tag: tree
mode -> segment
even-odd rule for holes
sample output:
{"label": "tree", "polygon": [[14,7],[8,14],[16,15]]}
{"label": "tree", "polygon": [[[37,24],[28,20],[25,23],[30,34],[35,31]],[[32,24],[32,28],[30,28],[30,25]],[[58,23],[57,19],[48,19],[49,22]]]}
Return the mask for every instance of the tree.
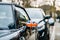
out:
{"label": "tree", "polygon": [[55,22],[56,20],[55,21],[56,18],[56,14],[55,16],[56,12],[56,7],[55,6],[51,6],[51,10],[52,16],[54,19]]}
{"label": "tree", "polygon": [[60,11],[58,10],[56,12],[58,17],[59,15],[60,17]]}
{"label": "tree", "polygon": [[23,2],[23,6],[26,7],[31,7],[30,4],[31,3],[30,0],[22,0]]}
{"label": "tree", "polygon": [[52,6],[48,5],[43,5],[39,7],[42,8],[46,14],[46,11],[50,10],[50,7]]}

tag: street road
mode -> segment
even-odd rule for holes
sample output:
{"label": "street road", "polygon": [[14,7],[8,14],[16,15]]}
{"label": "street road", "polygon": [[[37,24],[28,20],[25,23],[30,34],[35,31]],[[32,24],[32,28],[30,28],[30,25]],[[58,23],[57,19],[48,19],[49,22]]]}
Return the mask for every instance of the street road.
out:
{"label": "street road", "polygon": [[35,40],[35,33],[33,33],[31,37],[30,35],[30,38],[27,40]]}
{"label": "street road", "polygon": [[[55,24],[53,28],[54,29],[49,31],[53,31],[50,33],[53,35],[49,35],[52,37],[51,38],[50,40],[60,40],[60,23],[56,22],[55,23]],[[31,35],[33,36],[29,36],[31,37],[27,40],[35,40],[35,34],[35,33]]]}

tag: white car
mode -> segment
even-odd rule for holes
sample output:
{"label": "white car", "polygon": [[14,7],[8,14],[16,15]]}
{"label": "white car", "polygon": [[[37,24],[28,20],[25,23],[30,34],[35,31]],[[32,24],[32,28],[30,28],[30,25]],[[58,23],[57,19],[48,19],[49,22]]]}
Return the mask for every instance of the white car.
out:
{"label": "white car", "polygon": [[[46,15],[45,18],[47,20],[45,20],[50,26],[54,26],[55,21],[54,23],[54,17],[53,19],[50,15]],[[49,16],[49,17],[48,18],[48,16]]]}
{"label": "white car", "polygon": [[49,26],[54,26],[54,19],[52,18],[51,17],[48,21],[48,23],[51,25]]}
{"label": "white car", "polygon": [[[45,20],[45,15],[44,11],[40,8],[25,8],[25,10],[26,10],[28,15],[29,15],[31,23],[32,22],[34,22],[38,24],[37,26],[38,36],[37,34],[38,38],[37,36],[38,40],[40,40],[43,36],[43,38],[46,37],[47,39],[44,40],[48,40],[48,36],[47,38],[48,33],[47,35],[48,30],[47,25],[45,21],[46,19]],[[47,17],[48,17],[48,16],[47,15]]]}

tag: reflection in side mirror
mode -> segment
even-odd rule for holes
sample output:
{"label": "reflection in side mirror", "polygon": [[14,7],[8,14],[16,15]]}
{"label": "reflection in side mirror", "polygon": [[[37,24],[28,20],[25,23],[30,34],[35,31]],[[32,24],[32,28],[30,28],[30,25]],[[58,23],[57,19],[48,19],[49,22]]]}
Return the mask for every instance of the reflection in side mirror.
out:
{"label": "reflection in side mirror", "polygon": [[22,21],[26,21],[26,18],[24,17],[22,18],[21,16],[20,20]]}

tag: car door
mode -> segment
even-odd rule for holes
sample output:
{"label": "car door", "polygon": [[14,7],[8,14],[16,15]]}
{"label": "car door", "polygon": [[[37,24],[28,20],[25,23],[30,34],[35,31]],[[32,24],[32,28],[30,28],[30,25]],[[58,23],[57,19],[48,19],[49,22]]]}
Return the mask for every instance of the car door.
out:
{"label": "car door", "polygon": [[17,19],[17,26],[20,27],[25,26],[25,24],[29,19],[27,15],[23,9],[16,7],[15,6],[15,11]]}

